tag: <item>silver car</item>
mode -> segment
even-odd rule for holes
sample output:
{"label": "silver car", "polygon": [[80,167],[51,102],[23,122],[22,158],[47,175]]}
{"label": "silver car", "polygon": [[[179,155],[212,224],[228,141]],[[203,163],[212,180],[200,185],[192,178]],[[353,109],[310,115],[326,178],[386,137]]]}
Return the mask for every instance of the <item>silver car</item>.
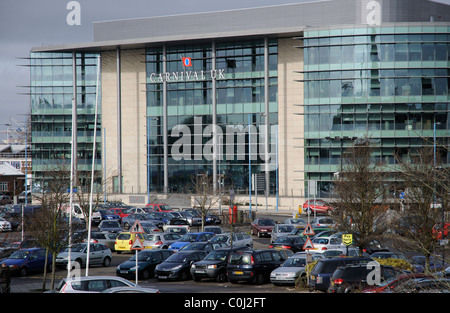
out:
{"label": "silver car", "polygon": [[[111,250],[103,244],[95,243],[90,243],[89,265],[99,264],[105,267],[109,267],[111,263],[112,257]],[[71,263],[74,262],[78,263],[79,267],[86,266],[87,262],[87,243],[79,243],[72,246],[70,254]],[[55,265],[59,267],[67,267],[69,256],[69,250],[67,247],[66,250],[58,254],[56,258]]]}
{"label": "silver car", "polygon": [[276,241],[279,238],[283,236],[287,236],[290,233],[295,229],[295,225],[293,224],[276,224],[273,229],[272,231],[270,243],[272,243]]}
{"label": "silver car", "polygon": [[147,234],[145,237],[143,244],[145,249],[168,249],[169,246],[174,242],[178,241],[181,237],[181,235],[174,233],[157,233],[153,234]]}
{"label": "silver car", "polygon": [[51,293],[99,293],[111,288],[118,287],[131,287],[138,288],[139,286],[123,278],[114,276],[76,276],[68,278],[63,278],[59,283],[54,291],[51,291]]}
{"label": "silver car", "polygon": [[[295,254],[287,259],[282,265],[271,272],[270,276],[270,280],[274,285],[289,284],[293,285],[298,278],[307,274],[305,269],[307,256],[305,252],[300,254]],[[322,258],[325,256],[318,254],[312,254],[312,261]]]}
{"label": "silver car", "polygon": [[238,233],[234,233],[232,237],[230,233],[224,233],[215,235],[214,237],[209,240],[209,242],[214,243],[225,243],[229,246],[231,246],[231,244],[233,248],[242,247],[248,247],[252,248],[253,246],[253,240],[251,236],[246,233],[240,232]]}

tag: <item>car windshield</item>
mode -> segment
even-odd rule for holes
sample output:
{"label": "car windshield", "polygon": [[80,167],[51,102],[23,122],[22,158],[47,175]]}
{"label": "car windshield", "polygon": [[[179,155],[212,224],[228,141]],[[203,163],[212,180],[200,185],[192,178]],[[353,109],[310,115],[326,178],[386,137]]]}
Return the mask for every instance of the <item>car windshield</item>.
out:
{"label": "car windshield", "polygon": [[241,265],[247,265],[251,264],[252,260],[252,255],[248,253],[241,253],[237,252],[230,255],[230,259],[229,262],[230,264]]}
{"label": "car windshield", "polygon": [[171,208],[167,205],[160,205],[161,210],[170,210]]}
{"label": "car windshield", "polygon": [[204,260],[223,261],[225,261],[227,257],[228,254],[227,251],[223,250],[216,250],[212,251],[206,256]]}
{"label": "car windshield", "polygon": [[145,237],[146,240],[151,241],[157,241],[161,240],[160,235],[151,234],[147,234]]}
{"label": "car windshield", "polygon": [[30,252],[29,251],[19,250],[17,251],[16,251],[8,258],[11,259],[26,259],[28,256]]}
{"label": "car windshield", "polygon": [[261,226],[274,226],[275,224],[276,223],[272,220],[259,220],[258,225]]}
{"label": "car windshield", "polygon": [[285,267],[305,267],[306,263],[306,258],[295,258],[291,257],[287,259],[282,266]]}
{"label": "car windshield", "polygon": [[[84,252],[85,248],[86,248],[86,244],[74,244],[73,246],[72,244],[71,252]],[[64,251],[66,252],[70,251],[69,250],[68,246]]]}
{"label": "car windshield", "polygon": [[213,237],[210,241],[210,242],[219,243],[226,243],[228,241],[229,237],[229,235],[217,235]]}
{"label": "car windshield", "polygon": [[278,231],[283,233],[290,232],[294,229],[294,226],[292,225],[281,225],[278,227]]}
{"label": "car windshield", "polygon": [[197,234],[192,234],[188,233],[188,234],[183,235],[180,239],[179,241],[184,242],[195,242],[197,240],[198,236]]}
{"label": "car windshield", "polygon": [[329,240],[330,239],[324,238],[315,238],[311,241],[314,243],[319,244],[328,244]]}

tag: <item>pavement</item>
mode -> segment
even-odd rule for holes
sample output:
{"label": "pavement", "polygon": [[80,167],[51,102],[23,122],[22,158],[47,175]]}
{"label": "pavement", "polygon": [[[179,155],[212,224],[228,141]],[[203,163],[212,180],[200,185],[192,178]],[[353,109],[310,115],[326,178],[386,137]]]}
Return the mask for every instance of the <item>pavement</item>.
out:
{"label": "pavement", "polygon": [[[41,279],[36,279],[36,282],[29,282],[25,283],[21,282],[21,278],[17,277],[13,277],[12,276],[10,290],[11,288],[11,293],[42,293],[42,291],[43,283]],[[50,284],[49,280],[46,285],[46,288],[49,289]]]}

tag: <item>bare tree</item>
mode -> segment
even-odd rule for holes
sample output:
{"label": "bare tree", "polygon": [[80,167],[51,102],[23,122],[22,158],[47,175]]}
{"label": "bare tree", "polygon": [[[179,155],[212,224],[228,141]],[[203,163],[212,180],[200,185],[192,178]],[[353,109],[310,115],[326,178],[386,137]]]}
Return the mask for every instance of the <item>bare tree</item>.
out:
{"label": "bare tree", "polygon": [[[425,266],[425,271],[430,274],[430,257],[435,251],[437,242],[433,230],[434,225],[441,222],[443,209],[449,203],[446,199],[448,195],[448,169],[441,167],[442,163],[439,155],[434,152],[432,147],[428,146],[411,152],[407,158],[396,157],[398,163],[401,178],[404,188],[405,200],[400,216],[398,231],[407,238],[408,245],[406,248],[422,253],[425,257],[426,261]],[[440,206],[435,205],[438,199],[441,201]]]}
{"label": "bare tree", "polygon": [[202,230],[204,230],[205,223],[206,217],[210,210],[218,203],[219,199],[219,195],[214,193],[213,182],[212,178],[206,174],[198,174],[194,177],[191,178],[193,194],[192,193],[193,206],[198,209],[200,214],[202,218]]}
{"label": "bare tree", "polygon": [[[55,260],[61,249],[67,246],[69,236],[71,236],[70,229],[67,217],[61,208],[68,202],[67,184],[69,181],[69,175],[67,170],[63,169],[47,170],[43,178],[43,182],[46,187],[44,192],[39,195],[34,195],[34,197],[41,205],[41,209],[35,211],[32,217],[29,230],[31,235],[35,238],[42,247],[46,248],[47,252],[52,254],[52,266],[51,289],[54,289],[55,275]],[[45,289],[46,277],[46,265],[45,270],[43,284],[43,289]]]}
{"label": "bare tree", "polygon": [[386,187],[387,175],[382,164],[374,162],[372,155],[374,150],[368,137],[356,141],[353,146],[345,151],[342,162],[342,168],[340,173],[338,179],[334,181],[334,191],[336,210],[332,213],[335,217],[340,231],[351,234],[353,234],[354,245],[358,247],[361,255],[364,247],[370,244],[371,241],[378,238],[383,235],[386,230],[387,224],[384,219],[385,208],[382,201],[386,192]]}

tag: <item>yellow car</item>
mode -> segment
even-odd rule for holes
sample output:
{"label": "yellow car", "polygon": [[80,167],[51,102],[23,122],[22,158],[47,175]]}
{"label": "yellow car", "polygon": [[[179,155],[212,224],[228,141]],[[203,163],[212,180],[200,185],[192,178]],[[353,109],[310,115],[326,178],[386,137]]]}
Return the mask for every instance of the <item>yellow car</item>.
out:
{"label": "yellow car", "polygon": [[131,248],[136,238],[136,236],[139,237],[142,242],[144,241],[144,237],[142,233],[138,233],[136,234],[128,232],[121,232],[117,237],[115,241],[115,251],[119,254],[123,251],[127,252],[131,252]]}

